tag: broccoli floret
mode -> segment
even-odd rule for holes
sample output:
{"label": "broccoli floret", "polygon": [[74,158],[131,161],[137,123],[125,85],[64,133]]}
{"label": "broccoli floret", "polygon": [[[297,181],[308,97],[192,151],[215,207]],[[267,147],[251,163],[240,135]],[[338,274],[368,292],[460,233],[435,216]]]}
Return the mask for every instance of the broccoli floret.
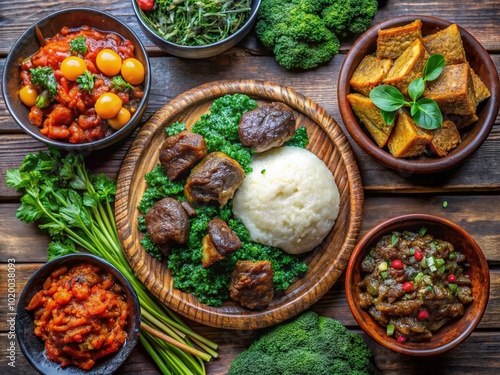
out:
{"label": "broccoli floret", "polygon": [[350,34],[355,34],[363,32],[367,30],[378,10],[378,0],[334,0],[332,4],[324,8],[322,12],[322,17],[327,27],[334,33],[339,36],[346,36]]}
{"label": "broccoli floret", "polygon": [[228,375],[245,375],[249,374],[268,375],[282,374],[291,375],[328,375],[333,374],[344,375],[353,375],[372,374],[371,351],[361,337],[347,330],[340,322],[328,317],[319,316],[311,310],[290,321],[282,323],[270,329],[255,340],[249,348],[238,356],[231,365]]}
{"label": "broccoli floret", "polygon": [[329,62],[339,51],[340,43],[338,36],[343,36],[350,32],[355,33],[366,30],[377,11],[378,4],[377,0],[351,0],[347,1],[329,0],[294,0],[290,1],[276,0],[263,0],[259,12],[259,17],[256,27],[256,33],[258,37],[266,47],[272,49],[278,63],[288,69],[310,69]]}
{"label": "broccoli floret", "polygon": [[308,42],[287,36],[282,36],[277,42],[274,49],[275,57],[276,60],[279,64],[288,69],[292,69],[296,68],[305,70],[314,68],[331,60],[339,50],[340,43],[335,35],[331,34],[330,39],[319,43]]}

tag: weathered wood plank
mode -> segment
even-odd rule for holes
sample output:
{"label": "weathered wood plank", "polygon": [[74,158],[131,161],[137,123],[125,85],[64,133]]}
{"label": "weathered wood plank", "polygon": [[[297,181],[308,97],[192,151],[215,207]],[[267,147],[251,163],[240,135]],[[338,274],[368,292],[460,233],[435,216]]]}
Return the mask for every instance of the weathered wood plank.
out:
{"label": "weathered wood plank", "polygon": [[[249,79],[262,79],[274,82],[281,76],[280,84],[290,87],[314,100],[324,108],[343,126],[338,107],[335,77],[337,77],[341,63],[340,58],[335,57],[331,64],[312,71],[299,74],[284,74],[281,67],[276,64],[272,57],[238,57],[231,59],[226,56],[219,56],[217,60],[218,71],[211,73],[213,66],[209,61],[195,60],[188,64],[185,60],[173,58],[153,58],[153,71],[166,73],[155,76],[150,100],[144,121],[174,97],[200,84],[215,80],[244,78]],[[419,192],[487,190],[492,191],[500,191],[500,171],[497,167],[497,161],[500,156],[500,116],[487,140],[471,157],[458,167],[445,173],[421,176],[402,173],[388,169],[377,162],[350,140],[360,168],[366,192],[408,193]],[[0,132],[4,134],[0,140],[0,175],[4,176],[6,170],[19,166],[25,154],[39,149],[44,146],[23,133],[6,110],[2,97],[0,97]],[[88,159],[99,169],[112,171],[116,174],[127,150],[134,136],[106,150],[97,152]],[[15,191],[6,187],[3,178],[0,182],[0,199],[15,199]],[[500,55],[495,55],[496,66],[500,66]]]}
{"label": "weathered wood plank", "polygon": [[[497,29],[497,25],[493,23],[481,22],[486,19],[499,19],[500,11],[497,0],[485,0],[460,3],[440,0],[433,1],[432,5],[425,1],[412,3],[396,1],[379,1],[379,10],[372,24],[400,15],[421,14],[433,14],[437,16],[459,24],[474,36],[489,50],[498,51],[500,47],[500,36]],[[64,0],[46,3],[41,7],[35,0],[30,0],[20,3],[2,1],[2,24],[8,24],[9,28],[0,29],[0,56],[5,56],[20,35],[36,20],[46,16],[59,9],[79,6],[96,8],[110,13],[128,24],[138,35],[150,53],[156,55],[163,54],[143,33],[134,14],[130,1],[115,0],[103,2],[99,1],[80,1]],[[268,53],[256,39],[253,32],[239,46],[254,53]],[[347,40],[343,45],[344,50],[348,48],[352,40]]]}
{"label": "weathered wood plank", "polygon": [[[345,325],[351,327],[356,327],[357,325],[350,311],[345,297],[344,282],[343,276],[336,285],[317,303],[311,309],[322,315],[330,316],[340,321]],[[0,281],[0,290],[2,298],[2,303],[0,307],[0,315],[6,317],[13,311],[12,308],[16,306],[20,295],[25,284],[31,276],[43,263],[34,263],[24,264],[16,257],[12,257],[16,260],[15,267],[15,293],[16,301],[15,306],[6,300],[9,291],[7,282],[7,264],[3,262],[0,266]],[[500,270],[497,266],[490,269],[490,299],[486,311],[478,328],[483,330],[488,329],[500,329],[500,322],[497,317],[500,313]],[[216,329],[196,323],[189,322],[196,330],[219,343],[221,333],[233,340],[243,333],[237,330],[228,330],[228,331]],[[4,319],[0,321],[0,332],[7,332],[9,328],[8,322]],[[244,331],[244,336],[248,337],[252,333],[248,331]]]}
{"label": "weathered wood plank", "polygon": [[[500,241],[500,200],[493,195],[476,195],[472,197],[463,195],[439,195],[401,196],[397,195],[385,196],[367,196],[365,200],[361,235],[382,220],[401,214],[416,213],[427,213],[442,216],[460,225],[475,238],[491,265],[500,265],[500,253],[497,248]],[[38,230],[36,226],[22,223],[16,218],[16,211],[20,204],[17,203],[0,204],[0,227],[3,228],[2,239],[0,243],[0,262],[4,262],[11,257],[15,257],[18,262],[45,262],[47,245],[49,241],[47,235]],[[449,204],[445,210],[442,205],[445,200]]]}

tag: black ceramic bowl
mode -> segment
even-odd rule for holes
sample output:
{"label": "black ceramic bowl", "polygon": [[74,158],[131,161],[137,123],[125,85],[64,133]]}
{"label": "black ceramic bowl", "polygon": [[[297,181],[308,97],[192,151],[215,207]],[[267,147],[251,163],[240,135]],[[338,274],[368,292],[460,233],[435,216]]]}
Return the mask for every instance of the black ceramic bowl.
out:
{"label": "black ceramic bowl", "polygon": [[[90,254],[73,254],[57,258],[47,263],[35,272],[26,284],[18,302],[16,320],[16,334],[19,345],[26,358],[35,369],[42,374],[81,375],[94,375],[111,374],[119,368],[129,355],[138,342],[141,316],[138,298],[133,288],[126,278],[112,265],[101,258]],[[44,341],[34,334],[34,323],[33,312],[27,311],[26,308],[34,295],[41,290],[44,282],[51,273],[62,266],[72,266],[88,262],[105,271],[110,272],[122,287],[130,307],[129,317],[125,329],[127,333],[127,339],[117,352],[112,353],[98,360],[90,370],[84,370],[72,365],[63,368],[57,363],[48,359],[45,354]]]}
{"label": "black ceramic bowl", "polygon": [[[132,132],[140,122],[148,103],[151,81],[151,74],[150,65],[147,53],[139,38],[125,23],[107,13],[89,8],[69,8],[54,13],[36,22],[23,33],[13,46],[6,60],[3,74],[2,89],[5,102],[9,112],[24,131],[45,144],[59,148],[77,151],[90,151],[104,148],[122,140]],[[21,87],[20,72],[19,66],[22,61],[37,51],[40,47],[36,34],[37,25],[45,38],[51,37],[60,31],[62,27],[76,28],[85,25],[103,31],[107,31],[119,34],[133,43],[135,56],[145,67],[144,95],[136,111],[127,124],[107,137],[93,142],[78,144],[73,144],[52,139],[40,133],[40,129],[31,123],[28,117],[29,109],[19,99],[19,91]]]}
{"label": "black ceramic bowl", "polygon": [[262,0],[252,0],[251,7],[250,16],[240,29],[228,37],[218,42],[201,46],[187,46],[174,43],[168,41],[155,32],[143,19],[144,13],[139,6],[137,0],[131,0],[133,8],[139,23],[144,33],[155,45],[169,53],[178,57],[196,59],[212,57],[226,51],[238,43],[247,35],[254,25],[257,19],[259,8]]}

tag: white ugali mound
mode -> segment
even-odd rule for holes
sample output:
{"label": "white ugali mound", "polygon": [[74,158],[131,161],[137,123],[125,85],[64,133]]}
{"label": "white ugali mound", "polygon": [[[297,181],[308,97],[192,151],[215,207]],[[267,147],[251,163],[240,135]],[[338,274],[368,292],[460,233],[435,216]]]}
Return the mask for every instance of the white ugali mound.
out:
{"label": "white ugali mound", "polygon": [[332,227],[338,215],[340,196],[332,174],[321,159],[309,151],[301,148],[288,146],[276,148],[254,156],[251,164],[252,172],[248,174],[234,196],[233,203],[233,214],[241,220],[249,231],[253,241],[266,245],[277,247],[291,254],[300,254],[311,250],[321,243]]}

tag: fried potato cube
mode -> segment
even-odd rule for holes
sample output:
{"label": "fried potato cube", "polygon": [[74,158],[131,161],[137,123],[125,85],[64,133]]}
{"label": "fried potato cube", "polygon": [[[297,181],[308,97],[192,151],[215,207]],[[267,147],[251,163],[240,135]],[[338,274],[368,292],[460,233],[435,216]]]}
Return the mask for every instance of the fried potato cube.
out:
{"label": "fried potato cube", "polygon": [[370,91],[375,87],[380,84],[387,75],[392,65],[392,59],[381,59],[371,55],[366,55],[361,61],[353,73],[350,82],[350,84],[354,91],[366,96],[369,96]]}
{"label": "fried potato cube", "polygon": [[470,70],[472,78],[474,90],[475,94],[476,104],[477,105],[483,101],[491,96],[491,94],[489,90],[485,84],[481,79],[474,71],[472,68]]}
{"label": "fried potato cube", "polygon": [[422,24],[421,20],[416,20],[409,24],[397,27],[386,29],[378,29],[377,48],[377,52],[376,50],[377,57],[382,58],[396,59],[417,39],[422,39],[422,34],[421,32]]}
{"label": "fried potato cube", "polygon": [[394,62],[392,67],[383,82],[385,84],[394,86],[400,90],[404,95],[408,95],[408,86],[414,79],[423,77],[423,70],[429,56],[425,48],[420,39],[416,39]]}
{"label": "fried potato cube", "polygon": [[384,147],[393,129],[393,126],[387,125],[382,117],[380,109],[374,105],[369,97],[356,93],[352,93],[346,96],[354,112],[361,122],[367,129],[372,137],[379,147]]}
{"label": "fried potato cube", "polygon": [[442,112],[451,114],[466,115],[475,113],[476,107],[476,99],[470,67],[468,63],[461,64],[445,65],[441,74],[436,80],[428,82],[427,83],[423,96],[435,100]]}
{"label": "fried potato cube", "polygon": [[467,115],[463,115],[445,114],[444,116],[451,121],[454,122],[457,128],[460,129],[464,128],[469,125],[477,121],[478,120],[478,116],[474,113],[472,114]]}
{"label": "fried potato cube", "polygon": [[466,62],[466,56],[461,36],[457,24],[453,24],[448,27],[433,34],[423,37],[423,44],[430,55],[441,54],[445,59],[445,64],[457,64]]}
{"label": "fried potato cube", "polygon": [[400,109],[396,123],[387,143],[388,148],[391,154],[396,157],[402,157],[400,158],[415,156],[419,155],[425,151],[427,146],[432,141],[432,135],[428,130],[421,128],[415,123],[407,111],[403,109]]}
{"label": "fried potato cube", "polygon": [[450,151],[460,144],[461,140],[460,134],[454,122],[448,120],[444,120],[440,128],[431,131],[432,135],[432,139],[429,145],[430,150],[435,154],[441,157],[446,155]]}

